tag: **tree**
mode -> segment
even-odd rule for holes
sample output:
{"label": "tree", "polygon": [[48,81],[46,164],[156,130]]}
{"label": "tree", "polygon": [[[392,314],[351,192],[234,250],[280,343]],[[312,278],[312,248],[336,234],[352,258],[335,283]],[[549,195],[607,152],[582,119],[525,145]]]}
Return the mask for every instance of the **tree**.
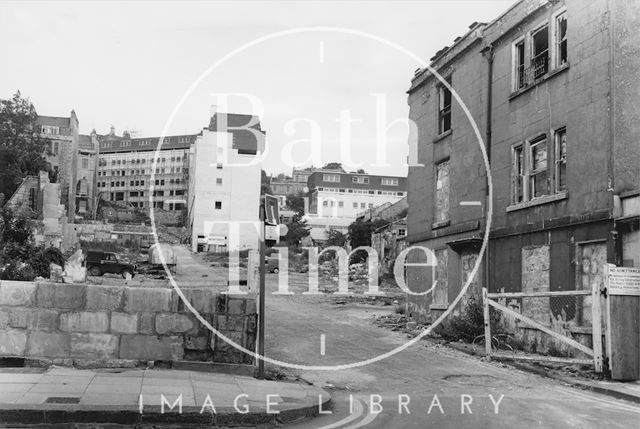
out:
{"label": "tree", "polygon": [[342,170],[342,164],[337,162],[331,162],[326,164],[321,168],[323,169],[327,169]]}
{"label": "tree", "polygon": [[36,128],[37,113],[34,106],[27,98],[23,98],[18,90],[10,100],[0,100],[0,193],[4,194],[6,199],[10,198],[18,187],[25,176],[30,175],[36,175],[41,171],[50,171],[50,167],[43,156],[47,148],[47,140],[40,138]]}
{"label": "tree", "polygon": [[344,247],[346,243],[347,239],[346,235],[339,231],[334,229],[330,229],[327,233],[326,231],[327,239],[324,243],[326,247],[333,246]]}
{"label": "tree", "polygon": [[53,262],[64,267],[64,258],[60,250],[52,247],[47,248],[35,246],[33,234],[35,224],[28,209],[14,210],[9,207],[3,207],[0,212],[0,279],[29,281],[38,276],[49,278],[49,264]]}
{"label": "tree", "polygon": [[361,219],[358,219],[348,226],[348,234],[350,239],[350,243],[353,249],[360,246],[371,246],[371,236],[373,232],[380,227],[385,225],[387,222],[381,219],[369,220],[365,221]]}
{"label": "tree", "polygon": [[310,234],[308,226],[306,221],[295,215],[292,220],[288,225],[288,233],[284,236],[284,240],[290,245],[298,245],[301,239],[308,236]]}
{"label": "tree", "polygon": [[304,193],[299,193],[297,194],[287,195],[286,200],[286,206],[290,209],[296,212],[296,214],[301,218],[305,213]]}
{"label": "tree", "polygon": [[266,172],[263,169],[261,172],[261,195],[270,194],[272,193],[270,186],[270,179]]}

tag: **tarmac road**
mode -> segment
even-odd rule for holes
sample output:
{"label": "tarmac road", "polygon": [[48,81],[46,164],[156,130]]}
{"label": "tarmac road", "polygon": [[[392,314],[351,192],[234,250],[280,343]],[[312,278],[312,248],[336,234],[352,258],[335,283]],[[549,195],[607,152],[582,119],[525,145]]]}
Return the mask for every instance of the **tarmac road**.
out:
{"label": "tarmac road", "polygon": [[[496,362],[485,362],[452,349],[421,341],[415,345],[384,360],[360,367],[339,370],[321,371],[277,368],[291,376],[298,376],[330,391],[333,397],[333,414],[323,414],[320,418],[289,427],[304,428],[424,428],[428,427],[467,428],[630,428],[640,427],[640,407],[632,403],[568,387],[559,382],[515,369]],[[296,294],[288,296],[267,295],[266,331],[266,352],[268,357],[292,363],[307,365],[344,365],[375,357],[404,343],[408,339],[402,334],[378,327],[372,322],[374,315],[389,312],[392,308],[359,304],[335,305],[325,296],[301,295],[306,287],[304,275],[293,275],[290,280],[290,288]],[[277,289],[277,275],[268,275],[267,288],[272,292]],[[321,335],[325,338],[325,355],[321,354]],[[269,363],[266,368],[276,368]]]}

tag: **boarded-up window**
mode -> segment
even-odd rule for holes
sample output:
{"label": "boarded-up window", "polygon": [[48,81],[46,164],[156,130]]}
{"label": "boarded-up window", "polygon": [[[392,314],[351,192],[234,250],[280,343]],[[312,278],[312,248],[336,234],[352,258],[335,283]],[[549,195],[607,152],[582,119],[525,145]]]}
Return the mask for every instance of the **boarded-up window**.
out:
{"label": "boarded-up window", "polygon": [[[462,288],[466,284],[474,270],[479,263],[478,258],[478,254],[474,252],[475,253],[463,253],[461,256],[461,260]],[[481,293],[480,270],[478,269],[475,276],[470,281],[469,287],[466,294],[467,298],[474,297],[480,300]]]}
{"label": "boarded-up window", "polygon": [[[550,281],[549,273],[550,267],[550,254],[548,245],[543,245],[539,246],[529,246],[522,248],[522,292],[526,294],[541,292],[548,292]],[[530,297],[523,298],[522,309],[523,314],[539,322],[547,324],[550,322],[550,302],[548,297]]]}
{"label": "boarded-up window", "polygon": [[[603,269],[606,262],[606,243],[600,242],[598,243],[587,243],[578,245],[576,259],[577,264],[576,289],[589,291],[601,287],[604,281],[603,273]],[[576,321],[579,326],[591,326],[592,316],[592,300],[591,296],[578,297]]]}
{"label": "boarded-up window", "polygon": [[449,163],[447,160],[436,165],[436,193],[435,216],[435,221],[438,222],[449,220],[449,193],[450,189],[449,182]]}
{"label": "boarded-up window", "polygon": [[441,249],[434,252],[437,260],[437,266],[435,276],[436,284],[433,293],[432,306],[433,308],[446,309],[449,303],[448,296],[448,278],[447,274],[448,258],[447,249]]}

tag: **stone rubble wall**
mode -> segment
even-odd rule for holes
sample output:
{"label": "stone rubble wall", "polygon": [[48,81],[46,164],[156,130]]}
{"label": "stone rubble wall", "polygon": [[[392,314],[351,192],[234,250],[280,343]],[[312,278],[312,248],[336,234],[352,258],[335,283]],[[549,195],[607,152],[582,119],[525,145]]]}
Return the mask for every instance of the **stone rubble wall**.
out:
{"label": "stone rubble wall", "polygon": [[[172,288],[149,288],[77,284],[0,281],[0,357],[21,357],[45,360],[58,365],[95,366],[133,366],[149,361],[199,361],[223,363],[252,364],[254,358],[231,346],[200,323]],[[202,317],[223,335],[249,350],[254,351],[257,331],[256,298],[251,295],[226,295],[210,288],[183,288],[185,296]]]}

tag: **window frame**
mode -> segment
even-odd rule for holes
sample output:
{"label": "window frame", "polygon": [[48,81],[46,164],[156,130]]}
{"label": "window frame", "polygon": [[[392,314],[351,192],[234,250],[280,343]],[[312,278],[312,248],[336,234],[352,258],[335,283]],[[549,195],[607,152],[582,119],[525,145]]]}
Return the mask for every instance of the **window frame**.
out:
{"label": "window frame", "polygon": [[[444,79],[450,87],[448,87],[443,83],[439,81],[436,87],[437,91],[437,113],[438,111],[437,119],[438,123],[437,127],[439,136],[452,130],[452,115],[453,95],[451,90],[452,86],[452,75],[449,75]],[[449,119],[448,128],[445,130],[444,121],[447,115]],[[449,105],[443,105],[446,100],[446,92],[449,92]]]}
{"label": "window frame", "polygon": [[[434,173],[435,173],[434,182],[434,210],[433,214],[435,223],[445,222],[449,220],[451,215],[450,196],[450,160],[451,159],[447,158],[442,160],[435,164]],[[447,198],[448,202],[446,211],[443,212],[441,217],[439,212],[438,195],[438,174],[441,169],[438,168],[446,164],[447,168],[447,181],[446,183],[449,190],[447,194]]]}
{"label": "window frame", "polygon": [[[529,194],[530,200],[532,200],[550,195],[551,189],[551,181],[549,171],[549,142],[545,134],[537,137],[529,141],[528,142],[526,154],[528,156],[529,190]],[[544,145],[544,150],[546,151],[545,166],[544,170],[536,170],[534,167],[535,160],[533,155],[535,147]],[[543,194],[536,196],[535,183],[535,176],[540,175],[541,174],[545,174],[545,178],[546,190]]]}
{"label": "window frame", "polygon": [[[517,91],[527,86],[526,85],[522,78],[526,69],[527,57],[526,42],[526,38],[524,34],[516,39],[512,43],[512,90]],[[518,66],[518,46],[522,45],[522,65]],[[523,69],[519,70],[520,67]]]}
{"label": "window frame", "polygon": [[[561,158],[560,153],[561,147],[559,143],[563,133],[566,139],[567,127],[562,126],[554,129],[549,133],[537,134],[533,137],[511,145],[511,206],[517,206],[526,205],[537,200],[547,200],[551,198],[566,195],[567,191],[566,176],[566,167],[568,158],[565,144],[565,157]],[[533,156],[535,147],[543,144],[546,151],[546,166],[544,170],[537,171],[533,169]],[[547,188],[544,193],[536,196],[533,182],[536,174],[546,173],[545,183]],[[565,186],[560,187],[560,165],[565,164]],[[518,201],[519,187],[519,178],[521,179],[522,195],[522,200]],[[518,169],[518,163],[523,171],[520,176]],[[522,155],[518,161],[518,153]]]}
{"label": "window frame", "polygon": [[[553,52],[551,52],[553,61],[553,67],[556,68],[564,66],[569,63],[568,34],[568,15],[566,6],[562,8],[552,14],[551,20],[552,26],[552,34],[553,42],[551,45]],[[563,63],[560,62],[560,54],[561,52],[560,45],[562,42],[559,38],[559,19],[564,17],[567,22],[567,30],[565,33],[564,41],[566,44],[566,61]]]}
{"label": "window frame", "polygon": [[[567,154],[567,144],[568,142],[566,126],[554,130],[553,135],[554,153],[554,189],[555,193],[565,192],[567,190],[566,177],[568,155]],[[562,188],[560,184],[560,168],[561,164],[564,164],[565,176],[565,182]],[[561,148],[560,139],[563,134],[566,140],[565,145],[564,157],[561,156]]]}

